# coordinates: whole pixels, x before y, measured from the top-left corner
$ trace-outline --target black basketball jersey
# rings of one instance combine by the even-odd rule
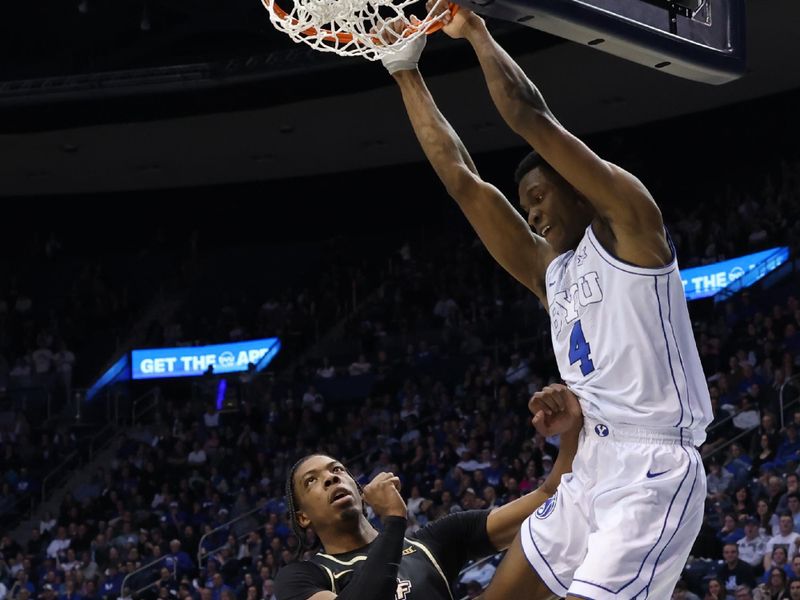
[[[397,577],[395,600],[453,600],[450,585],[468,560],[491,555],[497,551],[492,545],[486,532],[486,519],[489,511],[468,511],[453,514],[429,524],[405,539]],[[275,589],[278,600],[306,600],[315,593],[326,590],[339,594],[346,588],[353,576],[367,559],[370,543],[362,548],[346,553],[331,555],[321,550],[308,561],[293,563],[281,569],[276,580]]]

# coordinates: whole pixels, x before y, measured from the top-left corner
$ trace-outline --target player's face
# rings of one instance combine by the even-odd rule
[[[313,524],[318,528],[345,520],[357,521],[362,509],[362,501],[357,485],[340,462],[328,456],[322,455],[313,455],[300,465],[294,475],[295,496],[298,504],[298,522],[304,528]]]
[[[558,174],[547,168],[537,167],[526,174],[520,182],[518,190],[521,207],[529,224],[537,234],[545,238],[553,249],[561,253],[576,247],[585,229],[592,220],[592,210],[584,198]]]

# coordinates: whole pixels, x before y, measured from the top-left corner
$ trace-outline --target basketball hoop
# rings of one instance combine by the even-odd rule
[[[422,0],[282,0],[293,3],[293,7],[287,11],[277,4],[277,0],[261,0],[274,26],[287,34],[297,43],[304,42],[316,50],[335,53],[344,56],[361,56],[374,62],[386,55],[396,53],[420,36],[435,32],[443,26],[442,21],[445,11],[439,12],[446,0],[440,0],[423,19],[411,18],[405,11]],[[391,26],[399,20],[407,25],[401,34],[396,34]],[[455,14],[459,7],[451,3],[449,9],[451,14]]]

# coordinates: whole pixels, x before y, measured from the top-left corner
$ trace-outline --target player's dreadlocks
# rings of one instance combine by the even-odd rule
[[[319,454],[310,454],[301,458],[292,466],[287,475],[285,490],[287,506],[287,513],[293,533],[298,541],[297,549],[293,558],[297,560],[307,548],[306,543],[305,529],[298,524],[297,517],[297,502],[295,496],[294,481],[294,477],[299,467],[308,459]],[[363,489],[361,485],[355,478],[348,468],[344,467],[345,471],[355,482],[359,493],[363,494]],[[367,516],[366,506],[362,505],[363,516]]]

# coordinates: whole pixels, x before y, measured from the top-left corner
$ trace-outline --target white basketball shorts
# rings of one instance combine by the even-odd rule
[[[701,458],[691,442],[691,431],[675,429],[652,430],[609,425],[586,419],[571,473],[563,476],[556,494],[523,522],[520,533],[523,550],[531,565],[554,594],[564,598],[567,594],[593,600],[665,600],[669,598],[685,564],[702,522],[706,492],[706,478]]]

